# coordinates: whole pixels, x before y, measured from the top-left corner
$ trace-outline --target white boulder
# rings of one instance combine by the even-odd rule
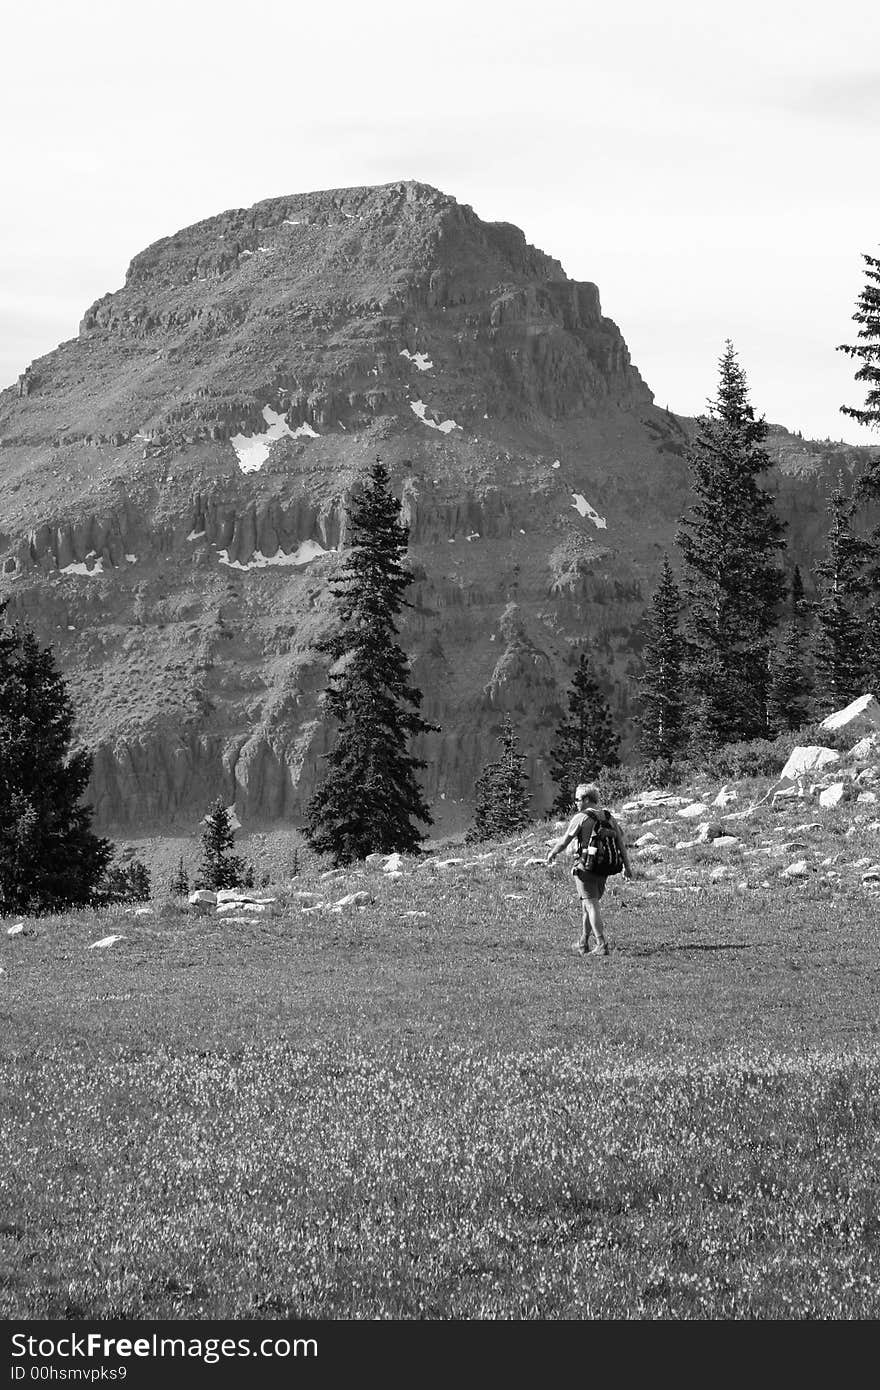
[[[729,848],[740,844],[739,838],[735,836],[725,835],[721,835],[711,841],[712,849],[719,848],[717,849]]]
[[[195,905],[199,904],[210,905],[216,905],[218,898],[218,894],[211,890],[200,889],[191,893],[188,898],[189,903]]]
[[[880,729],[880,705],[872,694],[866,693],[857,698],[844,708],[829,715],[821,722],[820,727],[828,730],[849,729],[856,730],[862,728],[866,732],[875,729]]]
[[[333,909],[342,909],[349,906],[365,906],[371,902],[371,898],[369,893],[365,891],[356,891],[345,896],[333,905]]]
[[[395,852],[387,856],[383,865],[383,871],[388,874],[392,873],[397,874],[401,872],[402,866],[402,858],[399,852]]]
[[[736,789],[728,788],[725,784],[718,792],[712,803],[714,807],[724,808],[732,802],[738,799],[738,793]]]
[[[814,772],[840,759],[840,753],[832,749],[821,746],[800,746],[794,748],[780,775],[780,782],[794,782],[809,772]]]
[[[683,807],[677,811],[677,816],[688,819],[695,819],[703,815],[709,810],[709,806],[705,803],[701,802],[694,802]]]
[[[861,738],[849,751],[849,756],[858,762],[873,758],[880,754],[880,730],[872,734],[868,734]]]
[[[810,866],[806,860],[801,859],[789,865],[782,871],[781,876],[787,878],[797,878],[807,876],[810,872]]]
[[[819,795],[819,804],[826,808],[832,808],[840,804],[845,799],[846,793],[846,785],[842,782],[837,782],[822,790]]]

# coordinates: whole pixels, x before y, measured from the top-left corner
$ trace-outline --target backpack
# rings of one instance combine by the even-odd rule
[[[580,826],[578,838],[580,855],[583,868],[603,878],[622,872],[624,866],[622,854],[616,833],[611,823],[610,812],[606,809],[600,813],[589,811],[584,813],[594,823],[585,847],[582,835],[585,823]],[[600,819],[600,815],[604,816],[604,822]]]

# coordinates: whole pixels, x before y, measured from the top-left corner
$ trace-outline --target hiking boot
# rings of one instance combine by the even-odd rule
[[[607,942],[603,940],[590,947],[587,953],[592,956],[608,956],[609,950]]]
[[[588,954],[588,949],[586,940],[582,937],[571,944],[571,950],[576,953],[582,955]]]

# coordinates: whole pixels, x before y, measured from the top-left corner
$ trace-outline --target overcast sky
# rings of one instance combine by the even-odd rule
[[[302,5],[293,0],[174,0],[135,6],[110,0],[31,0],[5,12],[0,124],[4,134],[0,215],[0,384],[10,384],[29,361],[74,335],[85,307],[121,285],[129,260],[149,243],[216,212],[282,194],[412,178],[435,185],[488,219],[514,222],[573,277],[598,283],[604,312],[617,322],[657,402],[681,413],[698,414],[714,391],[724,339],[731,337],[750,380],[756,411],[814,437],[880,442],[838,412],[840,404],[864,405],[851,360],[833,350],[857,331],[850,318],[864,280],[861,252],[879,255],[880,7],[875,0],[737,0],[631,0],[625,5],[567,0],[456,0]]]

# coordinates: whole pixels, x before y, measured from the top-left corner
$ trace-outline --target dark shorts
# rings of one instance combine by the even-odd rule
[[[604,896],[607,880],[604,875],[597,875],[577,865],[572,870],[572,874],[575,879],[578,893],[583,898],[594,900],[599,900]]]

